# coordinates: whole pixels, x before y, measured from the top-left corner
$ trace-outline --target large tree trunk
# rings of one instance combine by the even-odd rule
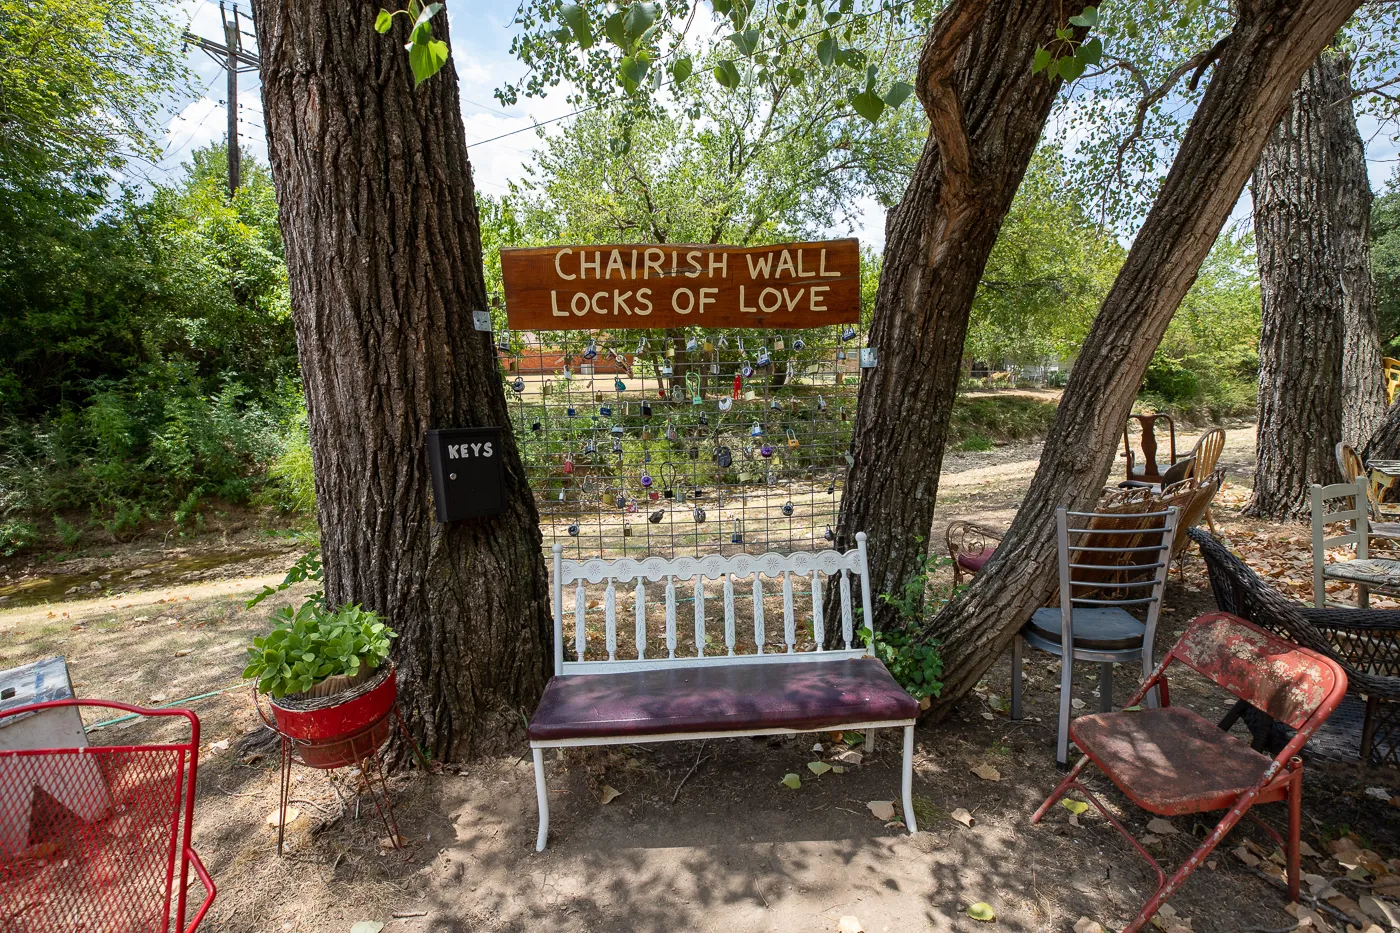
[[[925,635],[943,641],[944,689],[930,714],[943,717],[1008,647],[1015,633],[1053,590],[1056,571],[1054,513],[1059,505],[1086,510],[1094,505],[1107,478],[1124,425],[1151,358],[1169,322],[1225,223],[1303,71],[1357,6],[1359,0],[1260,0],[1239,3],[1239,18],[1230,36],[1219,46],[1213,76],[1159,194],[1091,328],[1071,375],[1034,479],[1007,537],[971,585],[930,622]]]
[[[852,450],[854,457],[841,505],[837,537],[838,547],[853,547],[856,532],[868,533],[874,592],[901,593],[907,581],[921,579],[919,558],[926,549],[952,406],[960,374],[964,340],[977,285],[1004,218],[1035,149],[1060,84],[1060,79],[1031,72],[1035,49],[1052,38],[1064,6],[1056,0],[958,1],[937,18],[922,51],[917,87],[932,129],[903,199],[887,218],[884,258],[869,343],[879,351],[879,364],[862,379]],[[894,611],[877,599],[875,612],[878,629],[898,624]]]
[[[1352,99],[1348,60],[1324,52],[1324,60],[1330,59],[1337,72],[1337,88],[1341,97],[1331,103],[1325,116],[1339,171],[1341,191],[1336,210],[1343,310],[1343,400],[1342,439],[1358,451],[1365,447],[1385,417],[1386,407],[1379,328],[1369,246],[1372,200],[1363,141],[1358,130]]]
[[[255,8],[269,152],[286,249],[293,313],[309,414],[327,597],[332,604],[357,603],[376,611],[400,634],[395,646],[402,704],[414,732],[440,759],[488,749],[497,714],[533,705],[546,681],[550,615],[538,516],[514,439],[489,333],[474,330],[471,311],[486,308],[478,221],[453,63],[415,91],[404,47],[406,23],[381,37],[374,29],[376,6],[315,0],[257,0]],[[507,511],[495,517],[439,525],[432,506],[425,432],[433,427],[503,426]],[[440,15],[432,25],[445,36],[448,19]]]
[[[1365,239],[1369,224],[1369,190],[1365,178],[1364,155],[1349,101],[1343,59],[1325,51],[1307,70],[1285,114],[1265,145],[1252,182],[1263,321],[1260,346],[1257,451],[1252,497],[1245,513],[1275,520],[1299,519],[1309,512],[1309,485],[1340,480],[1333,446],[1344,437],[1344,411],[1352,426],[1352,442],[1363,419],[1367,424],[1365,441],[1381,415],[1377,398],[1361,399],[1362,386],[1380,392],[1380,361]],[[1355,183],[1358,158],[1364,199],[1346,185]],[[1361,356],[1343,362],[1346,345]],[[1349,323],[1358,331],[1348,337]]]

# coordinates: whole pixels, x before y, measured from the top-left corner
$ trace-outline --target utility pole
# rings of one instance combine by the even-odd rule
[[[230,200],[234,197],[240,182],[241,154],[238,141],[238,74],[257,71],[260,63],[257,54],[243,50],[239,8],[234,4],[231,18],[225,3],[221,0],[219,6],[223,25],[225,42],[221,44],[185,31],[182,38],[186,46],[195,45],[203,50],[226,71],[227,83],[228,140],[227,145],[228,185]]]

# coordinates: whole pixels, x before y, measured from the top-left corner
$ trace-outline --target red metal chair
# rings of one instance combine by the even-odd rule
[[[3,720],[58,706],[77,706],[119,710],[148,717],[186,717],[190,726],[190,741],[182,743],[0,751],[0,929],[37,933],[52,931],[186,931],[196,929],[215,898],[215,886],[190,843],[199,741],[199,720],[190,710],[146,709],[112,701],[60,700],[29,705],[0,713]],[[192,867],[207,894],[188,925],[184,925],[189,871]]]
[[[1127,705],[1139,704],[1153,686],[1160,686],[1161,708],[1121,711],[1080,717],[1071,725],[1070,738],[1086,754],[1031,818],[1035,824],[1072,788],[1080,791],[1152,866],[1160,881],[1157,890],[1123,933],[1137,933],[1254,804],[1288,800],[1289,839],[1249,814],[1280,843],[1286,853],[1289,898],[1299,899],[1302,762],[1296,754],[1342,700],[1348,683],[1342,667],[1330,658],[1272,636],[1259,627],[1228,613],[1212,613],[1196,619]],[[1078,775],[1092,760],[1132,802],[1153,813],[1168,816],[1228,809],[1213,831],[1170,879],[1147,851],[1081,782]],[[1170,706],[1166,669],[1178,661],[1297,731],[1291,741],[1272,760],[1187,708]]]

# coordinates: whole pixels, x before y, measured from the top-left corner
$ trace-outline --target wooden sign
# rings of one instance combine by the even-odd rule
[[[662,245],[570,246],[501,250],[507,316],[512,329],[519,331],[612,328],[671,328],[694,326],[725,328],[806,328],[857,322],[860,310],[860,259],[857,239],[747,247],[703,245]]]

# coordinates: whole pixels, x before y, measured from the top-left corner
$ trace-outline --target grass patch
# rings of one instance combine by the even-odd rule
[[[950,423],[950,443],[958,450],[975,451],[988,450],[997,443],[1007,443],[1042,439],[1048,431],[1053,421],[1057,407],[1054,403],[1021,395],[961,396],[955,400]]]

